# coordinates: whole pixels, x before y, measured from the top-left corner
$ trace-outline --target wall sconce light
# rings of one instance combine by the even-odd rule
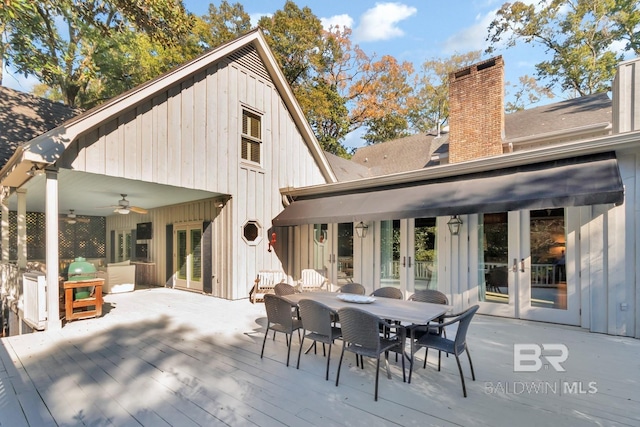
[[[359,238],[365,238],[369,227],[361,221],[355,226],[356,233]]]
[[[455,236],[459,235],[460,230],[463,223],[461,219],[456,215],[453,215],[447,223],[450,233]]]
[[[36,163],[32,165],[32,167],[27,171],[27,175],[32,176],[30,177],[40,176],[45,174],[45,172],[44,168],[40,168],[38,164]]]

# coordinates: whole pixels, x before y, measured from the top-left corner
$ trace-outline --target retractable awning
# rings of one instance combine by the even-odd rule
[[[622,181],[615,154],[611,152],[524,165],[465,175],[402,185],[314,196],[301,196],[284,209],[273,221],[273,226],[286,226],[315,223],[357,222],[363,220],[384,220],[509,211],[527,209],[539,209],[602,204],[621,204],[624,198]]]

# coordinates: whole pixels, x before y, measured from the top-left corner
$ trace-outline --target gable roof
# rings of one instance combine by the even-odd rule
[[[581,133],[587,135],[591,132],[608,132],[611,126],[612,116],[612,103],[607,94],[603,92],[517,112],[505,115],[505,143],[533,142],[545,138],[557,138],[564,135],[576,138]],[[431,159],[436,155],[444,155],[448,150],[448,132],[438,136],[431,134],[418,134],[360,148],[353,155],[352,162],[368,168],[370,176],[379,176],[421,169],[438,164]]]
[[[337,180],[319,144],[277,62],[271,51],[261,30],[257,28],[237,38],[209,51],[190,61],[152,80],[122,94],[65,122],[61,125],[21,145],[7,163],[0,170],[0,182],[6,181],[9,176],[14,175],[9,181],[14,188],[22,185],[26,179],[23,175],[32,163],[52,164],[61,156],[64,151],[78,136],[102,123],[115,117],[122,112],[152,97],[156,94],[234,53],[250,45],[254,47],[265,66],[274,84],[300,132],[319,168],[329,183]]]
[[[60,103],[8,88],[0,86],[0,168],[4,165],[14,153],[18,146],[58,126],[67,120],[79,114],[81,110],[72,108]]]

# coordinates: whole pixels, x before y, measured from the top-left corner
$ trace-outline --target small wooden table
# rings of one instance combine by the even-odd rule
[[[100,317],[102,314],[102,307],[103,303],[102,288],[104,283],[104,279],[97,279],[92,279],[77,281],[65,281],[63,285],[65,294],[65,317],[68,322],[72,320],[83,319],[93,317]],[[74,300],[74,289],[87,287],[95,287],[93,293],[90,297],[78,300]],[[94,307],[94,310],[84,310],[88,307]],[[81,311],[73,311],[80,308],[84,309]]]

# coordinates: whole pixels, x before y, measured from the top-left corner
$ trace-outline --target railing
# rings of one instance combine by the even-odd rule
[[[434,265],[434,261],[417,261],[413,264],[414,268],[414,278],[420,280],[428,280],[432,277]],[[400,279],[400,271],[401,261],[393,261],[389,263],[388,268],[383,268],[382,275],[383,278],[392,279]]]

